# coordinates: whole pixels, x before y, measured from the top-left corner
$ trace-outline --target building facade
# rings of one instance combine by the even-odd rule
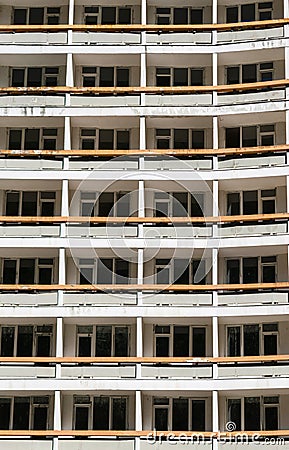
[[[149,0],[105,1],[51,0],[48,5],[42,0],[1,0],[0,9],[0,448],[7,450],[135,450],[183,448],[184,443],[195,449],[239,449],[243,443],[230,432],[243,432],[250,447],[269,444],[289,449],[289,333],[288,280],[289,160],[289,0],[263,2],[219,0]]]

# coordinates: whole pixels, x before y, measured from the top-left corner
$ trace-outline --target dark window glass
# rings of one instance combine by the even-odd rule
[[[1,340],[1,356],[4,357],[14,356],[14,346],[15,328],[13,327],[2,327]]]
[[[37,192],[23,192],[22,197],[22,216],[37,216]]]
[[[3,271],[3,284],[15,284],[16,282],[16,260],[10,260],[6,259],[4,260]]]
[[[35,264],[35,260],[33,259],[20,259],[19,284],[33,284],[34,282]]]
[[[191,430],[194,431],[205,431],[205,400],[199,400],[193,399],[192,402],[192,426]]]
[[[205,148],[205,135],[204,130],[192,130],[192,148],[195,149],[201,149]]]
[[[93,429],[96,430],[108,430],[109,428],[109,398],[107,397],[95,397],[94,399],[93,410]]]
[[[167,87],[171,86],[171,76],[170,69],[164,68],[157,68],[156,71],[156,86],[159,87]]]
[[[204,207],[203,200],[203,195],[201,194],[193,194],[192,192],[191,197],[191,216],[194,217],[203,217],[204,215],[203,211]]]
[[[241,399],[229,399],[228,402],[228,420],[236,425],[236,430],[239,431],[241,430]]]
[[[90,408],[86,407],[77,406],[75,409],[75,430],[88,430],[89,410],[89,409]]]
[[[227,330],[227,340],[228,356],[232,357],[236,357],[241,356],[241,338],[240,327],[228,327]]]
[[[270,265],[263,265],[262,268],[262,282],[267,283],[275,283],[276,281],[276,268],[274,264]]]
[[[98,260],[97,275],[97,283],[100,284],[112,284],[113,264],[113,260],[109,258],[102,258]]]
[[[27,150],[39,150],[39,144],[40,130],[38,129],[26,129],[25,132],[25,138],[24,149]]]
[[[47,428],[48,409],[47,407],[39,406],[35,406],[34,409],[33,422],[32,429],[35,430],[46,430]]]
[[[173,85],[176,86],[188,86],[188,69],[186,68],[175,68],[173,72]]]
[[[10,424],[10,419],[11,403],[11,399],[4,398],[0,398],[0,429],[3,430],[9,430]]]
[[[91,267],[82,267],[80,271],[80,284],[89,284],[93,283],[93,268]]]
[[[205,262],[205,261],[206,260],[193,260],[192,263],[193,280],[193,284],[206,284]]]
[[[41,8],[37,7],[35,8],[30,8],[29,11],[29,24],[32,25],[39,25],[44,24],[44,8]]]
[[[174,24],[178,25],[179,24],[188,24],[188,8],[174,8],[174,13],[173,18]]]
[[[155,408],[155,429],[158,431],[167,431],[168,429],[168,408]]]
[[[20,196],[18,192],[10,192],[6,194],[6,215],[9,216],[17,216],[19,213],[19,198]]]
[[[174,149],[188,149],[189,147],[189,130],[185,129],[174,129]]]
[[[244,325],[244,356],[257,356],[260,354],[259,345],[259,326],[257,325]]]
[[[244,411],[245,421],[244,425],[246,431],[256,431],[260,430],[260,398],[258,397],[248,397],[250,398],[245,398],[245,404]]]
[[[113,355],[111,355],[112,335],[112,327],[110,326],[97,326],[96,329],[96,345],[95,356],[100,357],[109,357]]]
[[[24,87],[25,85],[25,69],[13,69],[12,72],[12,87]]]
[[[252,257],[250,258],[243,258],[243,283],[257,283],[258,281],[258,258]]]
[[[117,78],[116,82],[116,86],[119,87],[127,87],[130,85],[129,80],[129,69],[127,68],[117,68],[116,77]]]
[[[230,260],[227,260],[227,282],[230,284],[239,284],[240,282],[240,262],[238,259],[232,260],[234,259]]]
[[[188,260],[176,258],[175,260],[174,258],[174,283],[177,284],[189,284],[190,282],[190,261]]]
[[[227,214],[230,215],[239,215],[240,213],[240,194],[238,193],[231,193],[227,194]]]
[[[188,406],[188,399],[184,399],[180,398],[178,399],[173,399],[172,421],[172,430],[177,431],[182,431],[187,430],[189,429],[188,424],[189,413]]]
[[[30,399],[25,397],[16,397],[14,400],[13,424],[13,429],[16,430],[28,430],[29,428],[29,419],[30,403]]]
[[[196,327],[194,328],[193,329],[193,352],[192,356],[195,357],[205,357],[206,355],[206,328],[202,327]]]
[[[277,430],[279,429],[278,420],[278,407],[276,406],[272,406],[268,407],[269,406],[265,407],[265,430]]]
[[[127,130],[123,130],[125,131],[117,131],[117,150],[128,150],[130,147],[130,132]]]
[[[176,217],[185,217],[188,213],[188,194],[185,192],[176,192],[172,194],[173,196],[173,216]]]
[[[204,84],[204,82],[203,77],[204,73],[203,69],[191,69],[191,85],[194,86],[203,86]]]
[[[41,284],[48,285],[52,284],[53,267],[39,267],[38,272],[38,283]]]
[[[42,202],[41,205],[41,216],[45,217],[50,216],[54,216],[54,208],[55,204],[52,200],[51,202]]]
[[[243,194],[243,214],[258,214],[258,192],[256,191],[244,191]]]
[[[115,430],[126,430],[126,403],[127,403],[125,398],[113,398],[112,401],[112,429]]]
[[[9,150],[21,150],[21,146],[22,130],[10,130],[9,133]]]
[[[36,346],[36,356],[41,357],[48,357],[50,356],[51,340],[51,336],[49,335],[37,335]]]
[[[129,279],[129,262],[124,260],[118,259],[116,260],[115,261],[115,271],[116,275],[115,280],[116,284],[124,284],[128,283]]]
[[[247,4],[241,5],[241,21],[244,22],[254,21],[255,19],[255,5],[254,3],[252,4]]]
[[[246,65],[243,65],[242,68],[242,82],[245,83],[249,83],[256,82],[257,80],[257,65],[255,64],[250,64]]]
[[[17,356],[20,357],[32,356],[33,338],[33,327],[31,326],[20,326],[18,327],[17,348]]]
[[[101,67],[100,69],[100,73],[99,86],[102,87],[113,87],[114,85],[114,68],[112,67]]]
[[[169,356],[169,336],[156,336],[156,357],[165,357]]]
[[[225,147],[228,148],[239,148],[240,146],[240,129],[239,127],[237,128],[226,128],[225,139]]]
[[[84,76],[83,79],[83,87],[95,87],[96,85],[96,80],[95,76]]]
[[[118,11],[119,16],[118,18],[118,22],[120,25],[124,25],[131,24],[131,8],[119,8],[119,13]]]
[[[130,214],[130,194],[128,193],[118,193],[117,195],[116,212],[116,216],[121,217],[128,217]]]
[[[265,20],[272,20],[272,11],[260,11],[259,14],[259,19],[260,21]]]
[[[27,86],[30,87],[40,87],[42,84],[42,68],[36,68],[32,67],[34,68],[28,68],[27,71]]]
[[[127,327],[115,327],[115,349],[114,356],[119,357],[124,357],[128,356],[128,339],[129,335]]]
[[[240,82],[240,70],[238,66],[236,67],[227,67],[226,71],[227,75],[227,83],[228,85],[233,84],[239,84]]]
[[[78,339],[78,356],[81,357],[90,357],[91,355],[91,336],[79,336]]]
[[[101,194],[100,194],[98,202],[98,213],[100,217],[107,217],[112,214],[112,212],[114,204],[114,193],[110,192],[106,192]]]
[[[176,357],[183,357],[189,356],[189,327],[187,326],[174,326],[174,333],[173,352],[173,356]]]
[[[16,8],[18,9],[14,9],[14,19],[13,24],[16,25],[26,25],[27,15],[27,10],[25,9],[20,9]]]
[[[270,134],[272,135],[261,135],[261,146],[267,146],[274,145],[275,141],[274,143],[274,134]]]
[[[99,149],[102,150],[113,150],[114,148],[114,130],[109,130],[105,129],[107,130],[99,130]]]
[[[266,334],[263,336],[264,342],[264,355],[277,355],[277,335],[275,334]]]
[[[226,8],[226,23],[234,23],[238,22],[238,7],[230,7]]]
[[[105,25],[116,24],[116,8],[114,7],[102,7],[102,24]]]
[[[190,23],[193,24],[203,24],[203,9],[192,9],[191,12],[191,19]]]

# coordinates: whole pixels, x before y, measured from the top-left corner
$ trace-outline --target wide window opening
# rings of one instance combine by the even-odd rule
[[[245,356],[278,355],[278,324],[274,323],[262,324],[264,325],[255,324],[235,326],[227,326],[227,355],[232,357]]]
[[[79,396],[74,397],[74,429],[79,430],[85,430],[89,429],[98,430],[126,430],[128,426],[128,398],[122,396],[118,397],[98,396],[100,397]]]
[[[206,357],[206,327],[196,327],[180,325],[169,325],[165,326],[161,325],[154,325],[154,352],[156,357],[190,357],[188,356],[197,357]]]
[[[3,284],[51,284],[53,283],[53,278],[54,258],[48,259],[20,258],[22,259],[3,259],[2,266],[2,276]],[[44,281],[43,283],[40,281]]]
[[[49,427],[49,417],[50,399],[46,396],[42,396],[38,397],[28,397],[0,398],[0,430],[47,430]]]
[[[236,215],[243,214],[247,215],[254,214],[272,214],[276,212],[276,189],[265,189],[267,190],[255,191],[246,191],[230,193],[227,194],[227,215]]]
[[[279,430],[279,396],[266,397],[250,397],[231,399],[227,399],[227,414],[228,420],[236,423],[236,431],[244,430],[248,431],[261,430]]]
[[[275,143],[275,125],[271,123],[271,125],[251,126],[228,128],[225,129],[225,147],[228,148],[253,147],[257,146],[274,145]]]
[[[179,431],[205,431],[206,427],[206,401],[203,399],[179,398],[156,398],[153,399],[153,421],[154,428],[158,431],[166,431],[170,430]]]

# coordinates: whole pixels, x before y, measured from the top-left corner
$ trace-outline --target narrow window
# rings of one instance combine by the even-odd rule
[[[243,194],[243,214],[258,214],[258,191],[244,191]]]
[[[40,195],[40,212],[41,216],[54,216],[55,201],[56,197],[56,193],[54,192],[41,192]]]
[[[169,356],[170,331],[170,326],[155,326],[154,333],[155,331],[155,349],[156,357],[165,357]]]
[[[188,86],[188,69],[186,68],[174,68],[173,73],[173,85],[176,86]]]
[[[230,284],[239,284],[240,282],[240,263],[239,259],[229,259],[231,260],[227,260],[227,283]]]
[[[105,192],[100,194],[98,201],[98,215],[101,217],[107,217],[111,215],[112,215],[113,211],[114,203],[114,193],[112,192]]]
[[[78,356],[81,357],[91,357],[91,352],[92,336],[93,330],[92,326],[79,326],[77,329],[78,350]]]
[[[98,21],[99,7],[92,6],[94,7],[85,7],[84,11],[85,19],[85,24],[90,25],[94,25],[98,24]]]
[[[88,217],[94,216],[95,211],[94,211],[96,199],[96,193],[94,192],[81,192],[81,216]]]
[[[38,198],[37,192],[23,192],[22,195],[22,216],[37,216],[37,196]]]
[[[246,431],[256,431],[260,430],[260,398],[258,397],[247,397],[246,399],[245,397],[244,414],[244,426]]]
[[[59,69],[56,67],[46,67],[45,70],[44,81],[44,85],[50,87],[56,86],[58,85],[58,81]]]
[[[255,64],[249,64],[247,65],[243,65],[242,68],[242,82],[245,83],[253,83],[257,81],[257,65]]]
[[[202,69],[198,69],[194,68],[192,69],[191,70],[191,85],[194,86],[203,86],[204,84],[204,70]]]
[[[189,147],[189,130],[187,129],[174,129],[174,149],[188,149]]]
[[[261,146],[265,146],[274,145],[275,143],[275,128],[274,124],[270,125],[264,125],[260,126],[260,144]]]
[[[241,430],[241,399],[228,399],[228,422],[233,422],[236,426],[236,430],[239,431]]]
[[[171,72],[170,68],[157,68],[156,71],[156,86],[159,87],[167,87],[171,86]]]
[[[10,130],[9,133],[9,150],[21,150],[22,146],[22,130]]]
[[[29,25],[40,25],[44,24],[44,8],[41,8],[38,7],[34,8],[30,8],[29,11]]]
[[[107,25],[116,24],[116,8],[114,7],[102,7],[102,23],[103,25]]]
[[[172,194],[173,198],[173,216],[176,217],[185,217],[188,213],[188,194],[185,192],[175,192]]]
[[[192,331],[193,342],[192,349],[192,356],[195,357],[205,357],[206,355],[206,328],[204,327],[194,327]]]
[[[268,256],[266,257],[261,257],[262,278],[262,282],[267,283],[275,283],[276,281],[276,257],[274,256]]]
[[[18,192],[7,192],[6,195],[6,215],[9,216],[17,216],[19,213],[19,203],[20,193]]]
[[[33,327],[31,326],[20,326],[18,327],[17,348],[17,356],[20,357],[26,357],[33,356],[32,350],[33,348]]]
[[[96,85],[96,67],[83,67],[82,69],[82,73],[83,87],[95,87]]]
[[[169,129],[156,129],[156,148],[159,149],[168,149],[170,148],[171,140],[171,130]]]
[[[241,330],[240,326],[236,326],[232,327],[228,327],[227,330],[227,352],[228,356],[232,357],[236,357],[241,356]]]
[[[269,62],[265,63],[261,63],[260,66],[260,75],[261,81],[272,81],[273,79],[273,62]]]
[[[39,143],[40,137],[40,130],[38,129],[25,129],[25,137],[24,150],[39,150],[40,147]]]
[[[10,422],[11,404],[11,399],[9,398],[0,398],[0,429],[3,430],[9,430],[10,426]]]
[[[13,430],[28,430],[29,428],[29,424],[30,402],[30,398],[28,397],[15,397],[14,400],[13,424]]]
[[[170,262],[172,262],[168,259],[157,259],[156,262],[156,278],[157,284],[170,284],[171,280],[171,271]]]
[[[118,11],[118,24],[123,25],[127,25],[132,23],[131,18],[131,8],[124,7],[120,7]]]
[[[89,396],[77,396],[74,400],[74,429],[77,430],[88,430],[89,428],[89,420],[91,412],[91,402]]]
[[[12,69],[12,87],[24,87],[25,85],[25,69]]]
[[[15,331],[15,327],[9,327],[5,326],[1,328],[1,356],[4,357],[14,356],[14,347]]]
[[[242,132],[242,147],[253,147],[257,146],[257,127],[255,126],[252,126],[248,127],[243,127]]]
[[[100,357],[109,357],[113,355],[111,355],[112,339],[112,327],[110,326],[97,326],[96,329],[96,345],[95,356]]]
[[[244,356],[256,356],[260,355],[260,338],[259,325],[244,325]]]
[[[46,150],[56,150],[57,140],[57,129],[43,129],[43,149]]]
[[[106,129],[104,130],[99,130],[99,150],[113,150],[114,148],[114,130],[110,130]]]
[[[228,193],[227,196],[227,215],[240,215],[240,194],[238,193]]]
[[[49,398],[47,397],[34,397],[33,399],[32,420],[32,429],[35,430],[46,430],[47,428],[48,420],[48,416]]]
[[[116,86],[119,87],[127,87],[130,85],[129,80],[129,69],[127,68],[117,68],[116,73]]]
[[[235,84],[239,84],[240,82],[240,70],[239,66],[234,66],[232,67],[227,67],[226,70],[226,77],[227,83],[228,85]]]
[[[228,148],[239,148],[240,146],[240,128],[238,127],[236,128],[226,128],[225,133],[225,147]]]
[[[20,284],[34,284],[35,280],[35,260],[33,259],[27,259],[23,258],[25,259],[20,259],[19,281]]]
[[[191,10],[191,18],[190,23],[193,24],[202,24],[204,23],[203,18],[203,9],[199,8],[200,9],[194,9],[196,8],[192,9]]]
[[[278,396],[276,397],[264,397],[264,429],[267,430],[278,430],[279,428],[279,422],[278,418],[279,414],[279,400]]]
[[[130,147],[130,134],[129,130],[117,130],[117,150],[128,150]]]
[[[263,3],[258,3],[259,20],[272,20],[273,4],[272,2],[261,2]]]
[[[99,86],[102,87],[113,87],[114,85],[114,67],[100,67],[100,71]]]
[[[174,8],[174,12],[173,19],[175,25],[184,25],[188,24],[188,8]]]
[[[17,264],[16,260],[4,259],[3,268],[3,284],[15,284],[16,282],[16,277],[17,273],[16,268],[17,268]]]
[[[226,23],[235,23],[239,21],[238,14],[238,7],[227,7],[226,10]]]
[[[174,261],[174,283],[177,284],[190,284],[190,260],[186,259],[175,258]]]
[[[60,8],[58,7],[47,7],[47,24],[50,25],[57,25],[59,24],[60,16]]]
[[[95,144],[96,130],[94,129],[82,129],[81,132],[81,149],[84,150],[94,150],[95,148]]]
[[[38,282],[39,284],[48,285],[52,284],[53,280],[53,259],[47,259],[41,258],[39,259],[38,270]]]
[[[94,398],[93,409],[93,429],[96,430],[109,430],[109,397],[96,397]]]
[[[116,216],[119,217],[128,217],[130,214],[130,194],[128,193],[117,193],[116,200],[117,201],[116,206]]]
[[[92,259],[81,258],[79,261],[80,271],[80,284],[90,284],[94,282],[94,260]]]
[[[154,428],[158,431],[168,431],[169,408],[169,399],[161,398],[155,398],[154,401]]]
[[[157,8],[156,11],[156,23],[159,25],[169,25],[170,23],[171,13],[171,9],[169,8]]]
[[[246,22],[255,21],[255,5],[254,3],[252,4],[247,4],[241,5],[241,20],[242,22]]]
[[[263,324],[262,329],[263,333],[263,337],[264,355],[277,355],[278,351],[278,324]]]
[[[27,9],[18,8],[16,9],[15,7],[14,11],[14,15],[13,22],[14,25],[26,25],[27,21]]]
[[[126,430],[126,421],[127,413],[126,411],[127,407],[127,403],[126,398],[113,398],[112,401],[112,427],[110,427],[114,430]]]
[[[203,217],[204,215],[204,195],[201,193],[192,193],[191,196],[191,217]]]
[[[188,422],[189,416],[189,403],[188,399],[183,398],[179,398],[177,399],[173,399],[172,412],[172,430],[176,431],[180,431],[189,430],[189,426]]]
[[[176,357],[185,357],[189,356],[189,326],[174,326],[174,330],[173,351],[173,356]]]
[[[27,86],[30,87],[38,87],[42,86],[42,68],[40,67],[29,67],[27,70]]]
[[[258,258],[256,257],[251,257],[247,258],[243,258],[243,283],[247,284],[248,283],[258,283]]]
[[[126,357],[128,356],[129,336],[128,327],[117,327],[116,325],[115,329],[114,344],[114,355],[112,356],[121,357]]]
[[[193,259],[192,262],[192,280],[193,284],[206,284],[206,273],[205,268],[206,270],[205,260]]]
[[[121,259],[116,259],[115,262],[115,283],[118,284],[127,284],[129,281],[129,262]]]
[[[203,130],[192,130],[192,148],[195,149],[201,149],[205,148],[205,131]]]
[[[205,423],[205,400],[192,399],[192,423],[191,430],[194,431],[205,431],[206,424]]]
[[[36,356],[41,357],[49,357],[51,354],[51,348],[52,330],[52,326],[48,325],[49,326],[37,326],[36,335]]]
[[[113,259],[109,258],[102,258],[98,260],[97,275],[97,280],[98,284],[112,284],[113,280]]]

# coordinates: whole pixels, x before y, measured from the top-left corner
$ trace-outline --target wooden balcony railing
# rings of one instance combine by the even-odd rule
[[[180,285],[174,284],[170,285],[156,284],[91,284],[84,285],[80,284],[53,284],[49,285],[35,284],[0,284],[0,291],[56,291],[61,290],[67,292],[94,292],[117,291],[127,292],[132,291],[136,292],[141,291],[154,291],[158,292],[162,291],[181,292],[187,291],[196,292],[208,292],[219,291],[223,292],[242,291],[275,290],[283,290],[288,291],[289,287],[289,281],[284,282],[268,283],[235,284],[212,284],[202,285],[184,284]]]
[[[80,32],[125,32],[140,32],[144,31],[151,32],[199,32],[222,31],[256,29],[264,29],[277,27],[281,27],[289,23],[289,18],[284,18],[280,19],[277,19],[261,21],[243,22],[232,23],[212,24],[173,25],[164,25],[148,24],[144,25],[140,24],[116,25],[96,25],[74,24],[44,25],[10,25],[8,24],[0,25],[0,33],[7,32],[15,32],[19,33],[34,32],[65,32],[69,31]]]
[[[281,144],[283,145],[261,146],[253,147],[231,148],[207,149],[141,149],[119,150],[79,150],[81,149],[67,150],[16,150],[0,149],[0,156],[13,157],[37,157],[41,156],[56,157],[91,157],[89,158],[100,157],[127,156],[135,156],[139,155],[150,156],[166,155],[181,156],[244,156],[256,154],[277,153],[289,151],[289,144]]]
[[[113,87],[93,87],[59,86],[49,87],[45,86],[35,87],[0,87],[0,94],[20,95],[25,94],[72,94],[76,95],[95,94],[109,94],[113,95],[118,94],[138,95],[143,93],[148,94],[157,94],[161,95],[166,94],[189,94],[214,93],[212,92],[222,93],[243,92],[276,88],[284,88],[289,86],[289,79],[278,79],[280,80],[275,80],[260,82],[225,85],[193,86],[173,86],[169,87],[143,86]]]

